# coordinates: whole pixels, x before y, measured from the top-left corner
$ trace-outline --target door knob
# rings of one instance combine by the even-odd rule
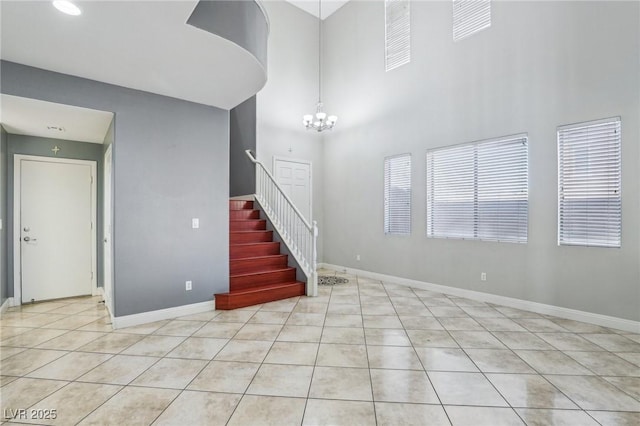
[[[23,239],[23,241],[27,242],[32,241],[37,241],[37,239],[36,238],[32,238],[28,236],[25,236]]]

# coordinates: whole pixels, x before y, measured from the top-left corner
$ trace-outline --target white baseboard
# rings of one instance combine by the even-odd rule
[[[464,289],[419,281],[336,265],[321,263],[317,268],[325,268],[373,279],[451,295],[500,305],[533,312],[597,325],[640,334],[640,322],[604,315],[519,299]]]
[[[215,302],[212,300],[204,302],[147,312],[136,314],[117,317],[112,317],[112,325],[114,329],[118,329],[158,321],[168,319],[172,319],[183,316],[206,312],[215,310]]]
[[[13,297],[10,297],[5,300],[5,301],[0,307],[0,315],[6,312],[9,307],[13,306]]]

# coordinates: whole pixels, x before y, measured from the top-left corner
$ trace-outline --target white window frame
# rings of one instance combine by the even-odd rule
[[[558,246],[577,246],[615,248],[621,248],[622,230],[622,125],[620,116],[562,126],[557,128],[558,169]],[[568,199],[583,200],[583,206],[575,208],[566,204]],[[598,162],[597,166],[591,163],[591,159]],[[572,165],[574,170],[569,170]]]
[[[383,200],[384,210],[383,215],[384,233],[387,235],[411,235],[411,223],[412,217],[411,213],[412,199],[412,183],[411,175],[412,171],[411,154],[408,153],[385,157],[384,161],[384,183]],[[407,179],[400,183],[408,187],[408,200],[406,206],[392,206],[391,181],[395,174],[396,179],[401,178]],[[403,161],[408,161],[408,171],[392,172],[391,168],[394,164]],[[393,220],[394,217],[407,220],[399,227],[393,226]],[[394,214],[395,210],[399,211]]]
[[[426,159],[426,234],[428,238],[437,238],[520,243],[528,243],[528,215],[529,201],[528,186],[528,135],[523,133],[513,135],[427,150]],[[440,197],[440,205],[449,210],[443,198],[449,196],[445,185],[435,181],[447,175],[456,180],[452,184],[456,192],[451,194],[461,202],[469,204],[471,208],[453,206],[449,212],[439,214],[434,210],[437,206],[435,199]],[[448,217],[458,217],[460,222],[448,228],[436,222]],[[501,149],[508,153],[508,159],[512,169],[506,169],[499,156]],[[449,155],[455,154],[458,159],[437,158],[437,152],[449,151]],[[513,203],[510,210],[501,203],[506,200]],[[494,178],[495,173],[506,178],[500,181]],[[434,170],[435,161],[440,161],[439,170]],[[524,151],[518,148],[520,143],[524,146]]]

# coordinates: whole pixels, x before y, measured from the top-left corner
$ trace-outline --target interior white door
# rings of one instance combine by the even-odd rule
[[[20,172],[20,218],[21,274],[22,303],[83,295],[90,295],[92,291],[92,169],[90,165],[28,160],[22,160]]]
[[[278,183],[293,202],[307,221],[311,221],[311,164],[308,162],[276,158],[274,162],[275,176]]]
[[[112,271],[112,210],[111,206],[112,194],[111,176],[112,170],[112,146],[110,145],[107,149],[104,156],[103,203],[103,260],[103,286],[105,303],[110,313],[113,314],[113,294]]]

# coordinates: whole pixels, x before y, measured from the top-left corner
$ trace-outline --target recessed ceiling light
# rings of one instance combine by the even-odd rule
[[[66,14],[74,16],[78,16],[82,13],[79,7],[69,1],[63,0],[57,0],[52,2],[54,7],[60,11]]]

